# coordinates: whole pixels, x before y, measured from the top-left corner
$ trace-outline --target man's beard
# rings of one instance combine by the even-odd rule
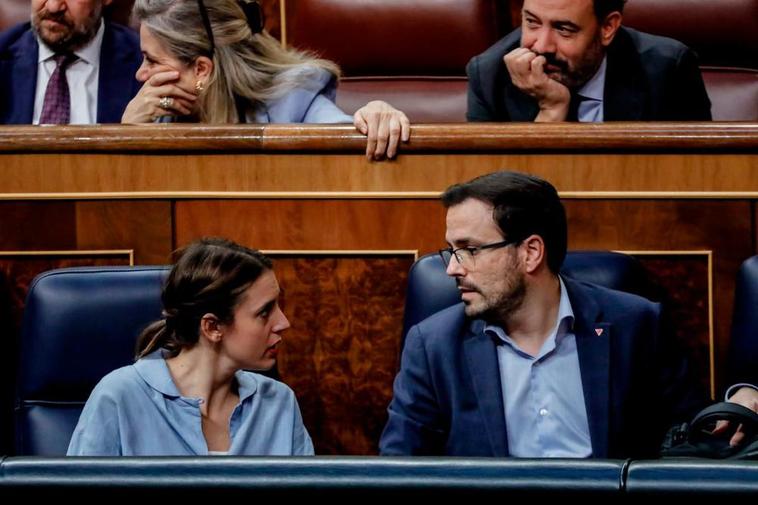
[[[484,299],[484,307],[475,307],[469,304],[465,304],[464,311],[468,317],[477,317],[485,320],[491,323],[501,324],[505,321],[516,311],[522,306],[527,291],[524,275],[520,273],[513,273],[508,281],[507,287],[503,292],[499,293],[493,298],[486,298],[484,294],[478,289],[472,286],[466,286],[481,295]]]
[[[546,66],[549,65],[559,68],[558,72],[550,75],[551,78],[562,84],[571,90],[576,90],[580,88],[585,84],[593,77],[600,65],[604,54],[603,47],[600,40],[600,34],[598,33],[593,42],[588,48],[583,57],[574,67],[566,60],[560,59],[553,53],[546,53],[540,54],[546,58]]]
[[[32,19],[32,25],[35,33],[50,49],[57,53],[74,52],[89,43],[95,36],[99,27],[100,15],[100,11],[93,11],[92,16],[88,19],[80,26],[76,26],[73,21],[67,19],[66,12],[55,13],[51,13],[44,9],[33,14]],[[53,31],[42,26],[43,20],[50,20],[55,21],[61,24],[58,30]]]

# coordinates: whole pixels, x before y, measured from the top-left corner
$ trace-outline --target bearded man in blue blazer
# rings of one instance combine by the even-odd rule
[[[638,296],[572,280],[558,274],[567,250],[567,218],[554,186],[534,176],[510,172],[497,172],[448,188],[441,199],[447,209],[446,238],[449,248],[439,252],[460,292],[462,303],[437,313],[409,329],[379,450],[384,455],[426,455],[548,457],[642,458],[656,456],[666,430],[673,424],[690,419],[707,401],[688,373],[685,360],[672,349],[671,334],[663,329],[660,305]],[[748,407],[758,406],[758,390],[743,386],[731,398]]]
[[[125,107],[141,87],[134,76],[142,60],[138,36],[132,30],[103,20],[103,9],[114,0],[31,0],[32,12],[31,22],[14,27],[0,35],[0,124],[38,124],[43,116],[43,108],[48,86],[58,65],[56,58],[60,55],[68,58],[64,72],[70,97],[70,117],[68,122],[73,124],[120,123]]]

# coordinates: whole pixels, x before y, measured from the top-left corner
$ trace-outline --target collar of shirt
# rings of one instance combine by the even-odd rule
[[[573,331],[573,326],[575,318],[565,285],[561,277],[559,275],[560,293],[559,306],[555,324],[548,338],[543,345],[536,359],[540,359],[555,349],[560,344],[567,334]],[[505,332],[503,328],[497,325],[487,324],[484,329],[485,332],[494,335],[504,343],[510,346],[519,353],[524,354],[510,337]]]
[[[607,64],[607,56],[604,56],[602,61],[597,71],[589,81],[577,91],[577,94],[586,99],[598,101],[602,103],[604,95],[604,88]]]
[[[96,64],[100,58],[105,23],[101,21],[95,37],[88,43],[73,53],[82,61],[92,65]],[[39,45],[38,58],[38,63],[46,61],[54,57],[56,53],[38,38]]]
[[[136,370],[147,384],[155,390],[168,397],[177,398],[182,397],[171,376],[170,372],[166,363],[163,349],[159,349],[140,359],[134,365]],[[257,382],[253,374],[240,370],[235,373],[239,388],[240,404],[257,391]],[[184,398],[191,401],[199,401],[195,398]]]

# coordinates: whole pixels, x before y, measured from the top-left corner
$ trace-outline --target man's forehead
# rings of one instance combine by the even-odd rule
[[[545,16],[551,19],[564,19],[569,20],[576,17],[591,14],[594,16],[594,4],[593,0],[525,0],[523,4],[523,10],[539,16]]]
[[[446,222],[446,238],[449,241],[465,241],[469,240],[497,238],[501,235],[499,228],[493,217],[493,205],[480,200],[470,198],[448,208]]]

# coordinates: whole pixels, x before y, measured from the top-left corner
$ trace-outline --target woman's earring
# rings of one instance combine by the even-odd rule
[[[195,85],[195,90],[199,93],[203,91],[204,91],[204,84],[202,81],[198,80]]]

